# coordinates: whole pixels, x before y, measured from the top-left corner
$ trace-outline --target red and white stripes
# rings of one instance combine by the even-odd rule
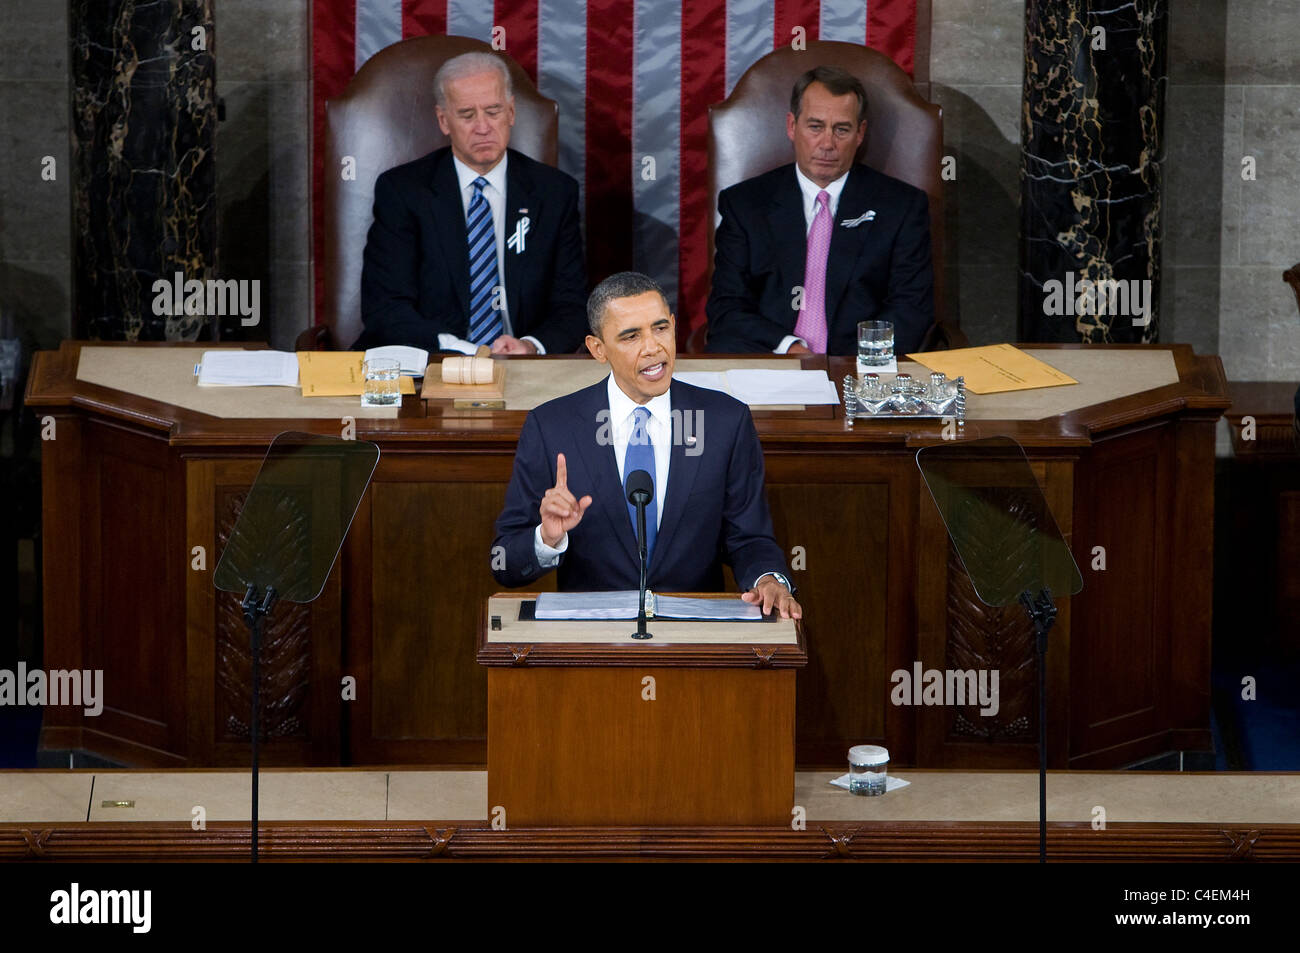
[[[582,188],[590,281],[633,267],[659,279],[675,306],[683,336],[705,319],[708,217],[713,214],[707,190],[707,107],[726,97],[746,68],[767,52],[790,43],[800,27],[805,38],[863,42],[888,54],[910,74],[914,66],[915,0],[565,0],[313,0],[314,217],[319,261],[320,165],[325,100],[340,93],[357,68],[373,53],[399,39],[434,33],[465,34],[491,43],[494,27],[503,28],[505,49],[560,107],[560,167],[576,177]]]

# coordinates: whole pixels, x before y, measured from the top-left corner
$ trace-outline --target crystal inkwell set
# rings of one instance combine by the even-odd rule
[[[929,374],[929,381],[926,385],[905,372],[899,372],[891,382],[883,381],[877,373],[867,373],[858,378],[847,374],[843,383],[844,405],[847,425],[851,427],[854,420],[886,418],[951,418],[964,423],[966,408],[966,393],[964,377],[949,379],[941,371]]]

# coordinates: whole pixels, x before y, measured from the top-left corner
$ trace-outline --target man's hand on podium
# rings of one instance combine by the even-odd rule
[[[564,456],[561,452],[557,457],[557,474],[556,485],[547,491],[540,504],[541,529],[542,541],[549,547],[555,548],[568,532],[578,524],[592,502],[592,497],[588,495],[577,501],[567,488],[567,464]]]
[[[741,594],[741,599],[752,604],[760,604],[764,615],[770,614],[774,610],[779,612],[782,618],[802,619],[802,611],[800,605],[794,598],[788,588],[769,575],[762,577],[752,589]]]

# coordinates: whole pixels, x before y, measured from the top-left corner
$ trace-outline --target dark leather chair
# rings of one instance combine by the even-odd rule
[[[336,349],[349,347],[361,333],[360,292],[364,246],[372,219],[375,180],[385,170],[420,157],[449,142],[436,123],[433,79],[445,60],[470,51],[493,52],[488,44],[470,38],[438,35],[413,38],[390,45],[369,59],[351,80],[342,95],[326,102],[326,129],[323,165],[323,259],[316,264],[323,274],[323,296],[316,304],[320,322],[299,335],[297,349]],[[511,69],[516,115],[510,147],[554,167],[558,157],[558,108],[556,102],[541,95],[518,63],[499,53]],[[340,174],[344,155],[355,159],[356,180],[344,180]]]
[[[835,41],[813,41],[804,52],[784,47],[761,58],[745,72],[726,101],[709,108],[709,193],[712,201],[708,232],[709,276],[713,271],[717,200],[721,189],[793,161],[794,153],[785,128],[791,90],[799,76],[815,65],[834,65],[845,69],[862,81],[868,97],[867,135],[856,160],[927,191],[930,203],[936,322],[927,333],[922,349],[964,346],[967,342],[956,325],[944,320],[944,200],[941,175],[943,137],[941,108],[922,99],[905,72],[884,54],[861,45]],[[703,324],[690,335],[688,351],[703,351],[706,328]]]

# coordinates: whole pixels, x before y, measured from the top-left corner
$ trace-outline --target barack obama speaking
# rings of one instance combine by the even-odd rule
[[[492,561],[494,577],[506,587],[524,586],[555,568],[559,589],[567,591],[634,590],[641,585],[634,511],[624,491],[627,473],[646,469],[654,483],[654,495],[646,511],[649,589],[664,591],[722,591],[724,562],[731,566],[744,600],[785,617],[801,618],[801,609],[791,592],[784,555],[775,540],[765,494],[763,453],[747,406],[728,395],[674,380],[676,322],[656,281],[636,272],[620,272],[600,282],[587,301],[589,351],[612,371],[606,380],[535,407],[523,424],[504,507],[496,523],[493,552],[504,551],[505,559]],[[692,436],[676,421],[699,421]]]

